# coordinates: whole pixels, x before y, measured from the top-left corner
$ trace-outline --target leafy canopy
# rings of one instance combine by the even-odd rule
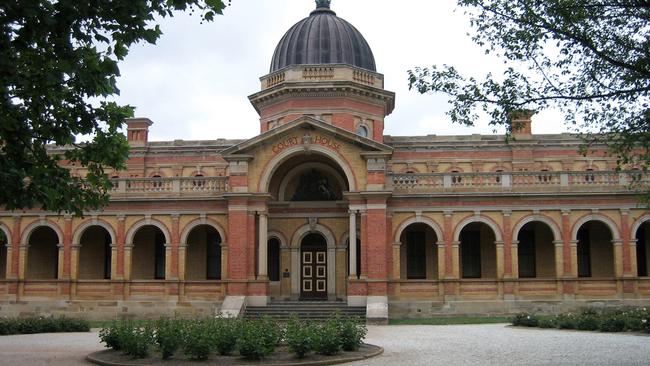
[[[8,210],[27,208],[40,205],[43,210],[82,214],[84,210],[96,209],[108,203],[108,192],[112,185],[104,169],[123,169],[128,155],[128,144],[119,129],[127,118],[133,115],[133,107],[118,105],[105,99],[120,92],[115,83],[119,75],[118,61],[125,59],[132,44],[143,41],[154,44],[162,33],[155,21],[156,17],[170,17],[177,11],[199,9],[204,21],[212,21],[227,5],[223,0],[5,0],[0,3],[0,86],[2,94],[0,105],[0,203]],[[85,177],[72,176],[63,164],[73,164],[89,172]],[[78,143],[76,136],[90,136],[90,142]]]
[[[489,74],[482,80],[464,77],[452,66],[426,68],[418,67],[409,71],[410,88],[415,88],[419,93],[442,92],[450,96],[451,109],[448,114],[454,122],[472,126],[481,111],[490,115],[492,125],[508,125],[508,115],[519,110],[539,110],[552,107],[562,110],[566,122],[573,131],[581,133],[587,143],[605,143],[619,159],[619,164],[638,164],[647,168],[650,162],[650,0],[458,0],[458,5],[469,14],[475,32],[472,39],[488,53],[495,53],[503,59],[507,67],[502,76]]]

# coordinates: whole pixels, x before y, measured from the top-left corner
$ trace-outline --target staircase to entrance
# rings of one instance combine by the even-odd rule
[[[286,321],[295,315],[302,320],[306,320],[323,321],[338,314],[343,317],[357,317],[365,320],[366,316],[366,306],[356,307],[348,306],[347,302],[337,301],[271,301],[267,306],[259,307],[252,307],[250,306],[245,309],[245,318],[256,318],[267,317],[281,321]]]

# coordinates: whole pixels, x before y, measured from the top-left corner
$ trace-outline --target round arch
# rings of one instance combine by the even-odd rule
[[[50,228],[55,231],[58,238],[58,244],[63,244],[63,233],[57,224],[49,220],[43,219],[42,220],[38,220],[28,225],[23,231],[21,237],[21,245],[25,246],[29,244],[29,240],[31,235],[37,228],[45,226]]]
[[[295,178],[298,174],[303,172],[307,169],[317,168],[327,172],[328,173],[337,178],[338,182],[341,187],[345,187],[345,185],[342,178],[336,170],[330,166],[326,164],[318,162],[307,162],[298,165],[292,168],[285,176],[281,181],[279,186],[278,197],[278,201],[286,201],[285,192],[287,186],[291,180]]]
[[[268,240],[275,238],[280,242],[280,246],[283,247],[287,247],[289,244],[285,236],[281,232],[277,231],[269,231],[267,237]]]
[[[601,214],[589,214],[580,218],[573,226],[571,237],[571,241],[572,240],[576,241],[578,232],[580,228],[586,223],[590,221],[598,221],[606,225],[609,229],[612,236],[613,241],[620,241],[620,234],[618,228],[613,220],[610,218]]]
[[[10,229],[5,225],[6,224],[0,223],[0,230],[5,236],[7,243],[5,244],[10,245],[13,243]]]
[[[116,244],[116,235],[111,225],[107,222],[103,220],[99,219],[94,219],[87,221],[78,226],[73,235],[73,242],[72,240],[73,245],[81,245],[81,239],[86,230],[94,226],[98,226],[104,228],[109,234],[111,238],[111,243]]]
[[[442,230],[438,224],[430,218],[422,216],[414,216],[409,218],[402,222],[396,231],[395,236],[395,243],[401,243],[400,239],[402,234],[407,227],[413,224],[424,224],[430,227],[435,232],[438,242],[442,242],[443,238]]]
[[[475,215],[466,218],[459,223],[456,227],[456,229],[454,232],[453,240],[457,242],[460,240],[460,235],[465,226],[477,222],[486,224],[487,226],[491,228],[495,236],[495,241],[499,242],[503,241],[502,233],[498,225],[491,219],[487,217],[480,215]]]
[[[632,239],[634,239],[638,230],[639,230],[644,223],[649,222],[650,222],[650,214],[646,214],[637,219],[632,226],[630,234],[631,234]]]
[[[308,150],[311,153],[317,153],[335,161],[343,171],[348,181],[348,189],[351,191],[356,191],[356,183],[354,173],[350,166],[342,157],[323,146],[312,144],[308,148],[304,145],[302,145],[286,149],[277,155],[268,162],[262,173],[258,187],[259,192],[269,192],[269,185],[276,170],[286,161],[292,157]]]
[[[303,238],[307,235],[313,233],[321,234],[326,240],[328,249],[336,247],[335,237],[330,229],[320,224],[311,225],[307,224],[297,229],[293,236],[291,242],[291,246],[299,249]]]
[[[187,240],[192,230],[200,226],[204,225],[209,226],[213,228],[217,231],[221,238],[221,245],[225,245],[227,242],[226,231],[222,228],[220,224],[214,220],[206,218],[200,218],[194,220],[187,224],[185,226],[181,234],[180,241],[180,245],[187,245]]]
[[[161,222],[157,220],[153,219],[142,219],[131,226],[127,233],[126,238],[126,245],[133,245],[133,240],[137,231],[141,228],[145,226],[154,226],[158,228],[162,231],[165,238],[165,244],[171,244],[170,236],[169,232],[166,226]]]
[[[534,215],[530,216],[527,216],[519,220],[519,222],[514,226],[512,239],[517,240],[519,233],[523,227],[527,224],[535,222],[540,222],[546,224],[553,234],[554,240],[557,241],[562,239],[561,232],[557,224],[550,218],[546,216],[542,215]]]

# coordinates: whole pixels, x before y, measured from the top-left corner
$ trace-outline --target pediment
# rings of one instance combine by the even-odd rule
[[[382,144],[370,139],[362,137],[343,129],[334,126],[316,118],[308,116],[303,116],[295,120],[266,132],[227,149],[222,152],[222,156],[226,159],[229,157],[235,158],[242,155],[250,155],[256,150],[264,146],[273,145],[275,149],[282,149],[299,145],[308,145],[312,144],[321,145],[336,150],[343,144],[350,144],[358,147],[362,152],[384,154],[390,155],[393,150],[390,146]]]

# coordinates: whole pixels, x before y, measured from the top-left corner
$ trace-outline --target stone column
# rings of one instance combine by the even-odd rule
[[[511,216],[512,212],[508,210],[502,211],[503,221],[503,259],[504,263],[503,274],[500,278],[510,278],[514,277],[513,270],[513,263],[514,261],[512,249],[513,243],[511,223]]]
[[[171,253],[170,266],[169,276],[165,279],[178,279],[180,276],[179,272],[180,264],[180,259],[179,255],[180,247],[180,214],[171,214],[172,221],[171,230]]]
[[[129,243],[130,244],[125,244],[123,249],[124,251],[124,279],[128,281],[132,279],[132,254],[133,244]]]
[[[66,249],[66,245],[63,243],[59,243],[58,245],[57,243],[58,251],[58,256],[57,275],[57,279],[64,279],[65,277],[64,278],[66,271],[65,265]]]
[[[563,248],[563,253],[562,251],[564,268],[563,269],[563,277],[575,277],[573,269],[573,258],[572,253],[570,217],[570,210],[562,210],[562,224]]]
[[[459,279],[462,277],[462,272],[460,266],[460,254],[459,249],[461,242],[459,241],[453,241],[451,245],[452,272],[452,278]]]
[[[519,278],[519,270],[518,253],[518,249],[519,241],[512,241],[511,246],[512,265],[512,269],[511,278]]]
[[[438,256],[437,255],[438,267],[438,279],[442,279],[445,277],[446,271],[445,259],[446,257],[446,244],[442,241],[438,241],[435,245],[437,246],[437,250]]]
[[[454,255],[458,256],[458,245],[454,246],[453,230],[452,219],[452,212],[446,211],[444,212],[443,233],[444,239],[446,246],[444,262],[445,274],[445,278],[458,278],[457,273],[456,275],[457,269],[454,263]]]
[[[125,245],[126,247],[125,238],[126,233],[125,226],[125,215],[118,215],[117,218],[118,221],[117,226],[117,243],[115,243],[115,252],[116,256],[114,258],[116,265],[116,275],[113,279],[123,279],[127,278],[125,274]]]
[[[350,209],[349,214],[349,242],[348,246],[349,258],[349,275],[350,279],[354,279],[358,278],[357,270],[356,266],[357,262],[357,248],[356,241],[357,243],[356,220],[356,211]]]
[[[266,212],[259,212],[259,223],[258,246],[258,279],[263,280],[267,280],[268,278],[268,217]]]
[[[70,258],[71,263],[70,270],[70,278],[73,280],[77,280],[79,277],[79,258],[81,245],[77,243],[73,243],[70,248],[71,249]]]
[[[367,279],[368,265],[368,239],[367,214],[367,210],[360,210],[360,228],[361,250],[361,266],[359,276],[359,278],[364,280]]]
[[[621,211],[621,223],[622,255],[622,275],[627,277],[636,275],[636,267],[634,273],[632,270],[632,258],[631,254],[632,250],[632,237],[636,234],[630,232],[631,229],[629,223],[629,210],[623,209]]]
[[[504,276],[504,242],[502,241],[495,241],[494,243],[496,247],[496,279],[502,279]]]
[[[577,255],[577,251],[578,241],[576,240],[572,240],[569,242],[570,246],[570,254],[571,266],[570,264],[571,270],[571,277],[576,278],[578,277],[578,270]]]
[[[63,248],[63,255],[60,259],[59,264],[59,268],[64,267],[59,272],[60,274],[59,279],[67,279],[71,278],[71,273],[73,264],[72,251],[72,216],[66,214],[64,217]]]
[[[18,273],[18,279],[21,280],[25,280],[27,276],[28,254],[29,244],[23,244],[25,245],[20,245],[19,250]]]
[[[563,252],[564,242],[561,240],[557,240],[553,241],[555,253],[555,278],[561,278],[563,274],[564,262]]]
[[[624,269],[623,246],[623,240],[612,240],[613,251],[614,265],[614,272],[616,278],[622,278]]]

